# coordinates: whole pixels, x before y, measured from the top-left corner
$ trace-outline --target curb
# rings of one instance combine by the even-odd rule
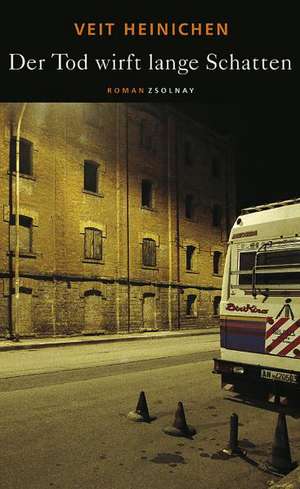
[[[0,346],[0,352],[3,351],[22,350],[35,349],[49,348],[67,346],[74,346],[92,344],[108,343],[129,341],[150,340],[158,340],[179,337],[200,336],[204,336],[219,333],[219,329],[213,328],[212,329],[193,331],[179,332],[161,334],[161,335],[146,336],[148,333],[143,333],[136,336],[101,337],[86,339],[75,339],[67,338],[60,341],[37,343],[21,344],[23,343],[15,343],[7,345]]]
[[[291,472],[286,476],[284,477],[274,484],[270,485],[271,489],[299,489],[300,487],[300,467],[298,467]]]

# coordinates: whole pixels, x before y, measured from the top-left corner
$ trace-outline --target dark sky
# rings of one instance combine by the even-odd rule
[[[298,179],[299,170],[298,153],[298,136],[296,107],[290,102],[283,101],[273,103],[267,102],[232,104],[196,104],[190,105],[185,103],[183,108],[186,112],[220,132],[232,136],[235,147],[235,152],[237,179],[237,192],[238,210],[243,207],[292,198],[300,196],[300,183]]]

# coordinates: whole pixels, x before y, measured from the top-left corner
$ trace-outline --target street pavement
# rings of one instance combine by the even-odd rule
[[[73,371],[79,369],[84,369],[102,366],[121,365],[153,359],[160,359],[198,353],[219,350],[219,334],[210,334],[208,335],[161,338],[160,341],[148,341],[150,340],[125,342],[121,341],[109,342],[105,341],[94,343],[78,345],[68,344],[68,349],[65,345],[54,348],[36,349],[32,347],[21,351],[13,350],[0,352],[0,378],[5,378],[53,372]]]
[[[5,338],[0,338],[0,352],[14,350],[40,348],[46,348],[62,346],[67,346],[103,343],[128,341],[136,341],[150,339],[158,339],[178,337],[195,336],[219,333],[219,328],[202,328],[198,329],[165,331],[155,331],[132,333],[124,333],[100,335],[84,335],[64,336],[38,337],[22,338],[18,341],[8,340]]]
[[[166,487],[177,489],[264,489],[277,478],[262,471],[261,466],[271,455],[271,448],[276,419],[276,414],[227,400],[227,395],[220,388],[220,378],[212,373],[213,357],[218,354],[219,338],[217,334],[200,336],[190,336],[149,341],[104,343],[40,349],[1,351],[0,356],[0,408],[1,458],[0,487],[7,489],[42,489],[51,487],[65,489],[162,489]],[[170,437],[163,432],[163,428],[172,424],[178,401],[183,401],[187,422],[195,427],[197,432],[193,439]],[[239,434],[240,446],[247,450],[247,458],[224,458],[220,452],[228,443],[230,415],[233,411],[239,415]],[[151,423],[134,423],[127,418],[128,412],[134,410],[141,390],[145,391],[150,414],[158,418]],[[288,417],[292,460],[300,459],[299,421]]]

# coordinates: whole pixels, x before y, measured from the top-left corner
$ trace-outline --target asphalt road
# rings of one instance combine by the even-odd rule
[[[224,399],[226,395],[220,389],[220,379],[211,373],[213,356],[217,354],[218,338],[214,334],[203,337],[177,338],[117,344],[88,345],[40,350],[0,352],[0,421],[1,455],[0,487],[7,489],[42,489],[47,488],[76,489],[161,489],[167,487],[171,489],[264,489],[268,482],[277,478],[262,471],[260,465],[270,457],[276,414]],[[219,451],[227,445],[230,414],[234,411],[238,413],[240,421],[240,445],[247,450],[247,459],[236,457],[224,460]],[[170,437],[161,430],[173,422],[178,401],[183,401],[187,422],[198,430],[193,439]],[[151,424],[131,422],[127,418],[128,412],[134,410],[141,390],[145,390],[150,414],[158,417]],[[289,417],[288,424],[293,459],[300,459],[300,444],[299,421]]]

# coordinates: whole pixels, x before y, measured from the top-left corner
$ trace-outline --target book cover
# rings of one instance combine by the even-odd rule
[[[291,5],[262,5],[247,2],[235,6],[183,5],[137,11],[100,4],[88,10],[70,10],[67,14],[53,5],[7,7],[0,33],[0,207],[0,355],[4,364],[0,381],[4,468],[0,476],[4,488],[135,488],[146,487],[231,488],[264,487],[270,476],[256,468],[270,455],[270,414],[239,407],[239,414],[244,420],[243,448],[252,449],[250,464],[219,454],[228,441],[228,427],[231,411],[212,372],[212,357],[218,353],[222,280],[230,228],[243,208],[298,198],[297,159],[296,13]],[[159,342],[144,341],[140,338],[160,338]],[[299,454],[297,439],[292,448]]]

